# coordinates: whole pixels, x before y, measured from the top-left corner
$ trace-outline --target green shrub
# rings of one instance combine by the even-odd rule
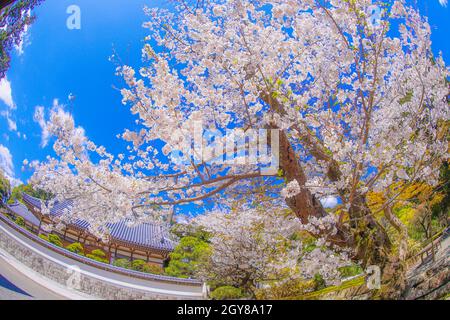
[[[105,252],[103,252],[103,251],[99,249],[96,249],[92,251],[91,254],[96,256],[100,258],[105,258],[106,256]]]
[[[311,291],[315,289],[315,284],[313,280],[295,279],[289,279],[288,281],[276,282],[272,283],[268,286],[264,286],[260,288],[256,289],[255,295],[256,299],[261,300],[276,300],[299,296]]]
[[[326,282],[321,274],[317,273],[318,274],[315,274],[313,279],[314,287],[314,291],[320,290],[325,288],[326,286]]]
[[[107,259],[98,257],[98,256],[91,254],[87,254],[86,257],[91,259],[94,260],[99,261],[97,262],[109,263],[109,261]]]
[[[15,223],[20,226],[23,227],[25,226],[25,221],[23,217],[19,216],[17,216],[15,220]]]
[[[131,264],[129,260],[127,259],[121,258],[123,259],[118,259],[113,262],[113,265],[117,267],[125,268],[129,269],[131,268]]]
[[[242,290],[242,289],[231,286],[223,286],[218,288],[211,292],[210,297],[215,300],[220,300],[237,299],[242,298],[245,296]]]
[[[40,238],[46,241],[50,241],[49,240],[47,236],[48,235],[43,234],[39,234],[39,238]]]
[[[131,264],[131,269],[138,271],[139,271],[143,272],[145,267],[146,263],[144,260],[136,259],[137,260],[133,260]]]
[[[141,272],[149,273],[154,274],[164,274],[164,270],[161,266],[153,264],[148,263],[142,259],[138,259],[134,260],[131,262],[127,259],[118,259],[113,262],[114,267],[115,266],[130,269]]]
[[[72,252],[80,255],[84,255],[84,249],[81,243],[75,242],[77,243],[73,243],[67,246],[66,245],[66,249]]]
[[[153,264],[149,264],[147,263],[144,267],[142,271],[147,273],[161,275],[165,273],[163,268],[161,266]]]
[[[195,277],[197,271],[200,265],[203,265],[207,260],[211,253],[211,248],[208,243],[200,239],[190,236],[182,238],[174,250],[170,255],[170,261],[165,271],[166,275],[183,278]]]
[[[349,266],[345,266],[338,269],[342,278],[346,278],[355,276],[360,274],[364,271],[363,270],[359,265],[351,265]]]
[[[86,257],[87,257],[94,260],[105,263],[109,263],[108,259],[106,259],[106,255],[103,251],[99,249],[96,249],[91,252],[91,253],[86,255]]]
[[[53,244],[57,246],[62,247],[63,245],[61,240],[59,236],[54,234],[49,234],[48,237],[48,241]]]

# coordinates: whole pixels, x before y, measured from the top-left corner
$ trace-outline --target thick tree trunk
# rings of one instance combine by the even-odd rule
[[[301,187],[301,192],[293,197],[286,199],[287,204],[297,216],[304,224],[308,223],[308,219],[312,216],[320,218],[326,216],[327,214],[319,200],[305,187],[307,180],[306,176],[288,139],[286,134],[283,130],[280,134],[280,170],[281,168],[288,183],[292,181],[296,180]]]
[[[353,203],[349,210],[350,226],[355,238],[356,259],[362,262],[362,266],[376,265],[383,269],[388,260],[388,258],[391,248],[389,237],[385,229],[376,221],[368,207],[365,195],[357,194],[354,199]]]
[[[329,214],[324,209],[319,199],[311,193],[306,186],[307,178],[292,146],[285,132],[281,130],[280,135],[280,167],[288,183],[296,179],[301,188],[301,192],[293,197],[286,199],[286,202],[290,209],[293,211],[303,224],[307,224],[310,217],[322,218]],[[353,239],[349,231],[342,226],[337,226],[337,233],[327,237],[327,240],[340,247],[353,247]]]
[[[350,229],[339,223],[337,234],[327,239],[333,244],[341,247],[345,246],[350,248],[354,248],[356,252],[355,259],[358,260],[362,259],[364,265],[371,263],[383,266],[386,261],[387,253],[390,249],[391,245],[385,230],[376,222],[369,209],[366,202],[365,195],[358,195],[349,211],[349,215],[351,222]],[[325,210],[320,202],[306,187],[307,178],[296,154],[287,136],[286,132],[282,130],[280,133],[280,167],[283,171],[284,176],[288,182],[296,180],[302,189],[300,193],[293,197],[286,199],[287,204],[293,212],[297,215],[303,224],[307,224],[310,217],[324,217],[328,214]],[[294,127],[298,132],[302,144],[317,160],[329,162],[327,175],[330,181],[338,181],[341,176],[338,163],[331,157],[327,154],[326,150],[315,141],[314,137],[307,131],[303,131],[299,128]],[[272,93],[261,93],[260,98],[269,105],[273,111],[281,114],[285,114],[284,106],[272,97]],[[341,189],[340,196],[344,195],[346,191]]]
[[[398,243],[397,254],[391,254],[388,261],[383,269],[382,278],[382,288],[380,297],[384,299],[396,299],[400,298],[406,287],[406,274],[407,268],[406,261],[408,253],[408,232],[407,228],[393,212],[391,207],[389,206],[384,210],[386,218],[390,224],[399,234],[399,239]]]

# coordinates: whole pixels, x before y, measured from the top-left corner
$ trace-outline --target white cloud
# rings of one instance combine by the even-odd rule
[[[31,44],[30,36],[29,35],[29,31],[30,25],[25,25],[23,30],[20,35],[20,41],[15,47],[17,51],[18,55],[22,55],[24,52],[24,48],[29,45]],[[29,10],[24,14],[29,17],[31,16],[31,10]]]
[[[41,147],[43,147],[47,146],[50,136],[45,119],[45,114],[44,107],[42,106],[36,106],[33,118],[36,123],[38,123],[41,128],[42,132],[41,137]]]
[[[7,105],[9,109],[15,109],[15,107],[12,96],[11,84],[7,79],[6,77],[0,80],[0,100],[1,100]]]
[[[0,170],[3,171],[6,177],[10,182],[13,187],[22,183],[19,179],[15,178],[14,170],[14,166],[11,153],[10,152],[8,148],[1,144],[0,145]]]
[[[0,80],[0,99],[7,107],[8,108],[0,113],[0,114],[6,118],[8,126],[9,131],[17,131],[17,123],[11,118],[11,114],[14,109],[16,109],[16,106],[13,100],[12,93],[11,84],[6,77]]]
[[[442,6],[446,7],[448,2],[448,0],[439,0],[439,2]]]
[[[12,120],[9,116],[8,114],[6,117],[7,118],[8,126],[9,130],[12,131],[17,131],[17,126],[16,122]]]
[[[338,200],[337,197],[333,196],[328,196],[324,198],[323,198],[320,200],[323,206],[323,207],[328,208],[334,208],[338,204]]]
[[[0,145],[0,167],[6,175],[12,176],[14,173],[14,168],[12,160],[12,156],[8,148],[7,148],[1,144]]]

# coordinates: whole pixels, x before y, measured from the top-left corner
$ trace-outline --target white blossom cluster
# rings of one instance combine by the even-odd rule
[[[208,270],[203,270],[203,276],[209,280],[214,279],[238,285],[241,280],[250,275],[254,282],[275,281],[287,281],[287,279],[312,279],[315,274],[320,274],[330,284],[339,282],[340,278],[339,268],[348,265],[350,261],[346,254],[339,254],[323,247],[323,243],[317,242],[317,248],[309,252],[303,252],[302,248],[303,244],[300,240],[294,240],[293,235],[300,230],[298,222],[294,216],[272,210],[250,209],[241,209],[232,213],[215,212],[195,218],[193,223],[200,226],[212,235],[210,240],[212,249],[211,261],[207,266]]]
[[[71,199],[74,207],[61,219],[81,218],[91,223],[93,233],[104,234],[106,223],[124,219],[158,219],[172,214],[171,207],[188,203],[202,204],[206,199],[228,202],[227,191],[237,186],[251,192],[254,179],[273,185],[277,178],[260,177],[258,165],[246,166],[228,164],[212,165],[197,162],[199,149],[192,151],[190,138],[197,122],[201,120],[205,128],[223,131],[229,127],[252,128],[278,128],[286,133],[306,176],[306,183],[290,182],[281,195],[282,199],[292,197],[311,185],[311,192],[320,197],[338,194],[344,208],[348,208],[357,194],[384,190],[395,182],[420,180],[432,185],[437,184],[439,164],[448,157],[448,143],[442,136],[443,123],[449,119],[447,69],[441,56],[433,56],[431,49],[431,29],[426,19],[402,1],[379,2],[370,0],[351,1],[333,0],[325,2],[310,0],[214,0],[194,9],[179,5],[174,12],[145,8],[150,20],[144,24],[149,33],[142,51],[144,62],[139,71],[127,66],[118,66],[117,73],[125,80],[126,88],[122,89],[123,102],[136,117],[136,127],[124,130],[120,137],[130,143],[125,153],[113,155],[87,138],[83,129],[76,126],[72,117],[61,108],[54,109],[45,123],[46,130],[57,139],[54,146],[58,159],[49,158],[41,164],[32,163],[36,170],[32,180],[35,185],[55,195],[56,200]],[[384,6],[379,24],[371,25],[367,8],[375,4]],[[177,164],[169,156],[174,149],[189,155],[192,162]],[[336,166],[340,175],[331,177],[328,173],[331,165]],[[164,148],[156,147],[163,141]]]
[[[282,197],[286,199],[286,198],[290,198],[295,196],[301,192],[300,186],[297,180],[294,179],[286,185],[286,187],[282,189],[281,194]]]

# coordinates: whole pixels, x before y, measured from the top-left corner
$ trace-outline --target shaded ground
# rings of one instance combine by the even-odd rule
[[[4,276],[0,274],[0,287],[2,287],[10,291],[13,291],[19,294],[24,295],[30,296],[30,295],[21,289],[16,286],[7,279]]]
[[[0,300],[32,300],[33,298],[28,295],[21,294],[11,290],[7,289],[3,287],[0,287]]]

